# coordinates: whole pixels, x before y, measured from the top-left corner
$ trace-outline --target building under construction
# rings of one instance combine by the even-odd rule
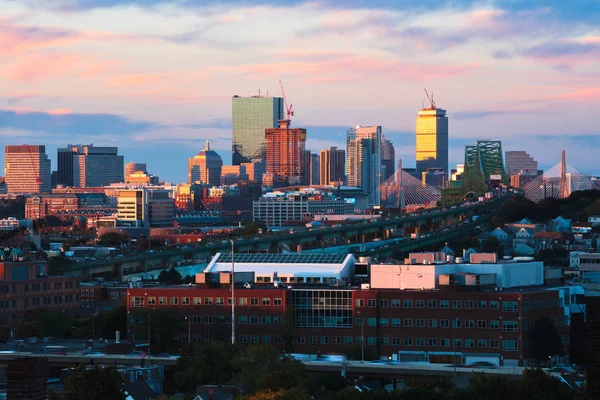
[[[44,145],[7,145],[5,148],[5,180],[7,189],[7,193],[42,193],[51,191],[51,162],[46,153]]]
[[[290,120],[279,120],[279,128],[268,128],[265,130],[266,150],[266,172],[273,177],[273,186],[276,187],[286,186],[300,183],[304,174],[302,159],[302,154],[305,149],[306,135],[306,129],[300,128],[290,128]]]

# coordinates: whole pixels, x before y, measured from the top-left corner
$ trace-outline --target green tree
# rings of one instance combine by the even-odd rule
[[[482,252],[492,253],[496,253],[499,257],[503,257],[504,255],[504,246],[496,237],[492,236],[490,236],[483,244],[482,248]]]
[[[180,273],[172,267],[169,269],[165,269],[161,271],[158,277],[158,281],[163,284],[170,285],[181,284],[182,282],[182,277]]]
[[[116,232],[108,232],[99,237],[98,242],[100,245],[109,246],[119,246],[127,242],[131,238],[127,235]]]
[[[54,276],[58,276],[63,274],[71,267],[72,263],[70,259],[66,257],[64,253],[62,253],[56,257],[48,257],[48,274]]]
[[[141,325],[140,330],[135,337],[144,340],[148,340],[148,331],[150,331],[150,341],[151,353],[174,352],[178,351],[179,346],[176,336],[182,331],[182,317],[177,310],[153,310],[149,311],[137,311],[133,313],[133,316],[143,321]],[[150,330],[147,328],[150,324]]]
[[[515,385],[514,382],[509,382],[504,376],[492,375],[488,375],[484,373],[479,373],[475,372],[469,381],[469,386],[468,391],[479,399],[494,400],[514,399],[520,397],[518,385]]]
[[[535,369],[525,369],[523,372],[522,389],[521,398],[531,400],[567,400],[572,398],[572,394],[568,391],[563,383],[557,378],[548,374],[539,368]]]
[[[232,348],[230,343],[214,341],[204,343],[191,343],[183,347],[176,368],[175,378],[178,391],[190,394],[195,391],[196,387],[203,384],[226,384],[232,379],[232,362],[234,353],[238,348]]]
[[[71,331],[74,321],[74,317],[68,314],[61,312],[42,308],[38,308],[34,312],[30,320],[25,322],[24,325],[29,325],[33,336],[42,337],[69,338],[71,337]]]
[[[126,398],[123,380],[118,371],[113,367],[102,367],[96,366],[92,367],[80,366],[70,371],[65,381],[65,394],[60,397],[63,400],[79,400],[83,399],[90,400],[107,400],[105,399],[123,400]]]
[[[532,352],[535,358],[536,362],[541,363],[548,361],[551,356],[557,355],[562,356],[564,352],[559,333],[552,320],[546,317],[542,317],[537,320],[533,328],[529,332]]]

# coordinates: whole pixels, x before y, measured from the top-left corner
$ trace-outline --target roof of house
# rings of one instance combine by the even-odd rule
[[[534,238],[541,239],[545,239],[562,240],[564,237],[562,233],[558,232],[535,232],[534,237]]]
[[[151,400],[157,398],[158,394],[151,389],[145,381],[141,380],[129,382],[125,384],[126,393],[127,395],[126,400]]]

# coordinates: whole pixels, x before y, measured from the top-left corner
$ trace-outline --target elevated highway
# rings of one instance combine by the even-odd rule
[[[401,242],[393,246],[363,253],[358,249],[356,255],[388,255],[394,252],[413,250],[433,244],[439,243],[462,234],[469,229],[486,223],[494,212],[510,197],[510,193],[504,196],[462,207],[387,218],[351,224],[307,230],[275,235],[262,235],[251,238],[242,238],[235,240],[235,252],[272,251],[282,248],[288,248],[294,251],[300,251],[304,248],[332,247],[350,242],[357,243],[371,242],[375,239],[388,239],[405,235],[409,230],[420,234],[428,231],[435,232],[428,236],[416,240]],[[110,259],[79,263],[72,266],[64,273],[69,276],[81,276],[88,279],[94,276],[102,276],[121,279],[124,273],[144,272],[179,262],[196,263],[206,262],[217,252],[231,252],[231,245],[228,240],[218,243],[209,243],[179,248],[142,253]],[[454,229],[444,230],[445,228],[459,223],[466,218],[471,218],[476,215],[480,218],[469,224],[463,224]]]

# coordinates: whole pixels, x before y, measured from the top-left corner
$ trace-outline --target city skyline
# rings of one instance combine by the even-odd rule
[[[593,108],[598,99],[600,40],[594,22],[600,11],[599,6],[578,7],[550,1],[540,8],[525,2],[444,2],[421,13],[422,6],[409,6],[407,2],[370,1],[368,9],[357,2],[252,4],[230,1],[226,6],[208,2],[58,1],[51,4],[34,0],[19,2],[0,1],[0,35],[5,52],[0,56],[0,137],[4,144],[44,144],[56,170],[56,149],[76,140],[101,146],[118,146],[126,161],[147,162],[154,173],[171,182],[185,182],[186,163],[208,139],[227,165],[231,164],[231,96],[262,93],[281,96],[277,80],[282,79],[296,114],[293,125],[307,128],[307,149],[316,152],[334,145],[342,148],[348,126],[380,124],[407,168],[414,164],[414,115],[424,102],[423,87],[432,88],[440,107],[446,109],[451,119],[449,169],[463,161],[464,145],[484,136],[502,141],[505,150],[527,150],[543,169],[556,164],[562,148],[577,156],[577,168],[587,173],[600,174],[594,158],[600,144],[594,138],[600,121]],[[267,19],[274,22],[270,30],[285,22],[285,34],[276,41],[258,23]],[[160,35],[152,30],[160,25]]]

